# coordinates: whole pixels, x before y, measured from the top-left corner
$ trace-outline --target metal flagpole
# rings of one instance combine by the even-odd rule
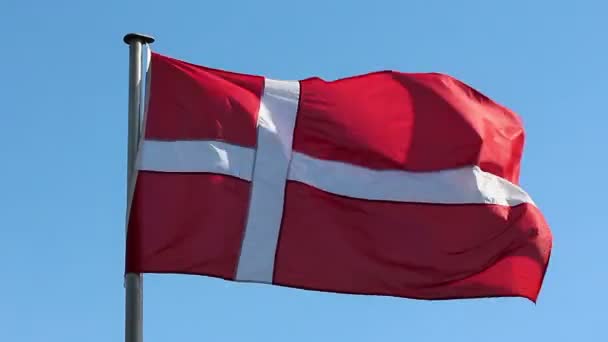
[[[135,33],[131,33],[124,36],[124,42],[129,45],[129,83],[128,116],[127,191],[127,219],[133,191],[135,161],[139,139],[140,129],[141,90],[142,72],[142,50],[143,44],[149,44],[154,42],[154,38],[150,36]],[[143,342],[143,287],[141,274],[129,273],[125,277],[125,342]]]

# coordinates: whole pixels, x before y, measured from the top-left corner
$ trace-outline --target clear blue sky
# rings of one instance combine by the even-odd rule
[[[194,276],[155,275],[145,277],[145,339],[153,341],[608,341],[608,268],[605,248],[608,237],[607,191],[608,63],[608,3],[602,0],[418,1],[117,1],[49,1],[3,0],[0,4],[0,230],[0,341],[119,341],[123,340],[124,300],[123,280],[128,47],[121,42],[125,32],[140,31],[156,35],[155,51],[203,65],[285,79],[319,76],[330,79],[381,69],[445,72],[459,78],[521,114],[528,132],[521,181],[549,220],[555,239],[551,262],[537,306],[521,298],[432,301],[327,294],[259,285],[240,284]]]

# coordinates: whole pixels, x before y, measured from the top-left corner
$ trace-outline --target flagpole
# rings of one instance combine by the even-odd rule
[[[124,42],[129,45],[129,80],[128,115],[128,140],[127,163],[127,216],[132,198],[133,177],[135,169],[135,162],[140,130],[140,119],[142,76],[142,49],[144,44],[149,44],[154,42],[154,38],[150,36],[134,33],[130,33],[124,36]],[[125,342],[143,342],[143,282],[142,275],[137,273],[126,273],[125,278]]]

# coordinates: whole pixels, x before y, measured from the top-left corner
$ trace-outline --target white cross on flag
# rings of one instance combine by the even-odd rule
[[[518,184],[524,140],[523,124],[515,113],[452,77],[435,73],[376,72],[328,82],[316,77],[293,82],[206,68],[155,53],[151,55],[149,95],[137,159],[136,183],[128,224],[126,272],[192,274],[338,293],[381,295],[425,299],[519,296],[536,302],[550,257],[552,236],[546,221],[529,195]]]

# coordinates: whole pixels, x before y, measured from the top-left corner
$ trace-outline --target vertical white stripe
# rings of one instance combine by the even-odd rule
[[[255,157],[250,204],[245,232],[236,274],[236,280],[267,283],[272,283],[275,255],[283,212],[285,185],[292,153],[293,134],[298,107],[300,86],[298,81],[281,81],[266,79],[258,116],[258,127],[257,148]]]

